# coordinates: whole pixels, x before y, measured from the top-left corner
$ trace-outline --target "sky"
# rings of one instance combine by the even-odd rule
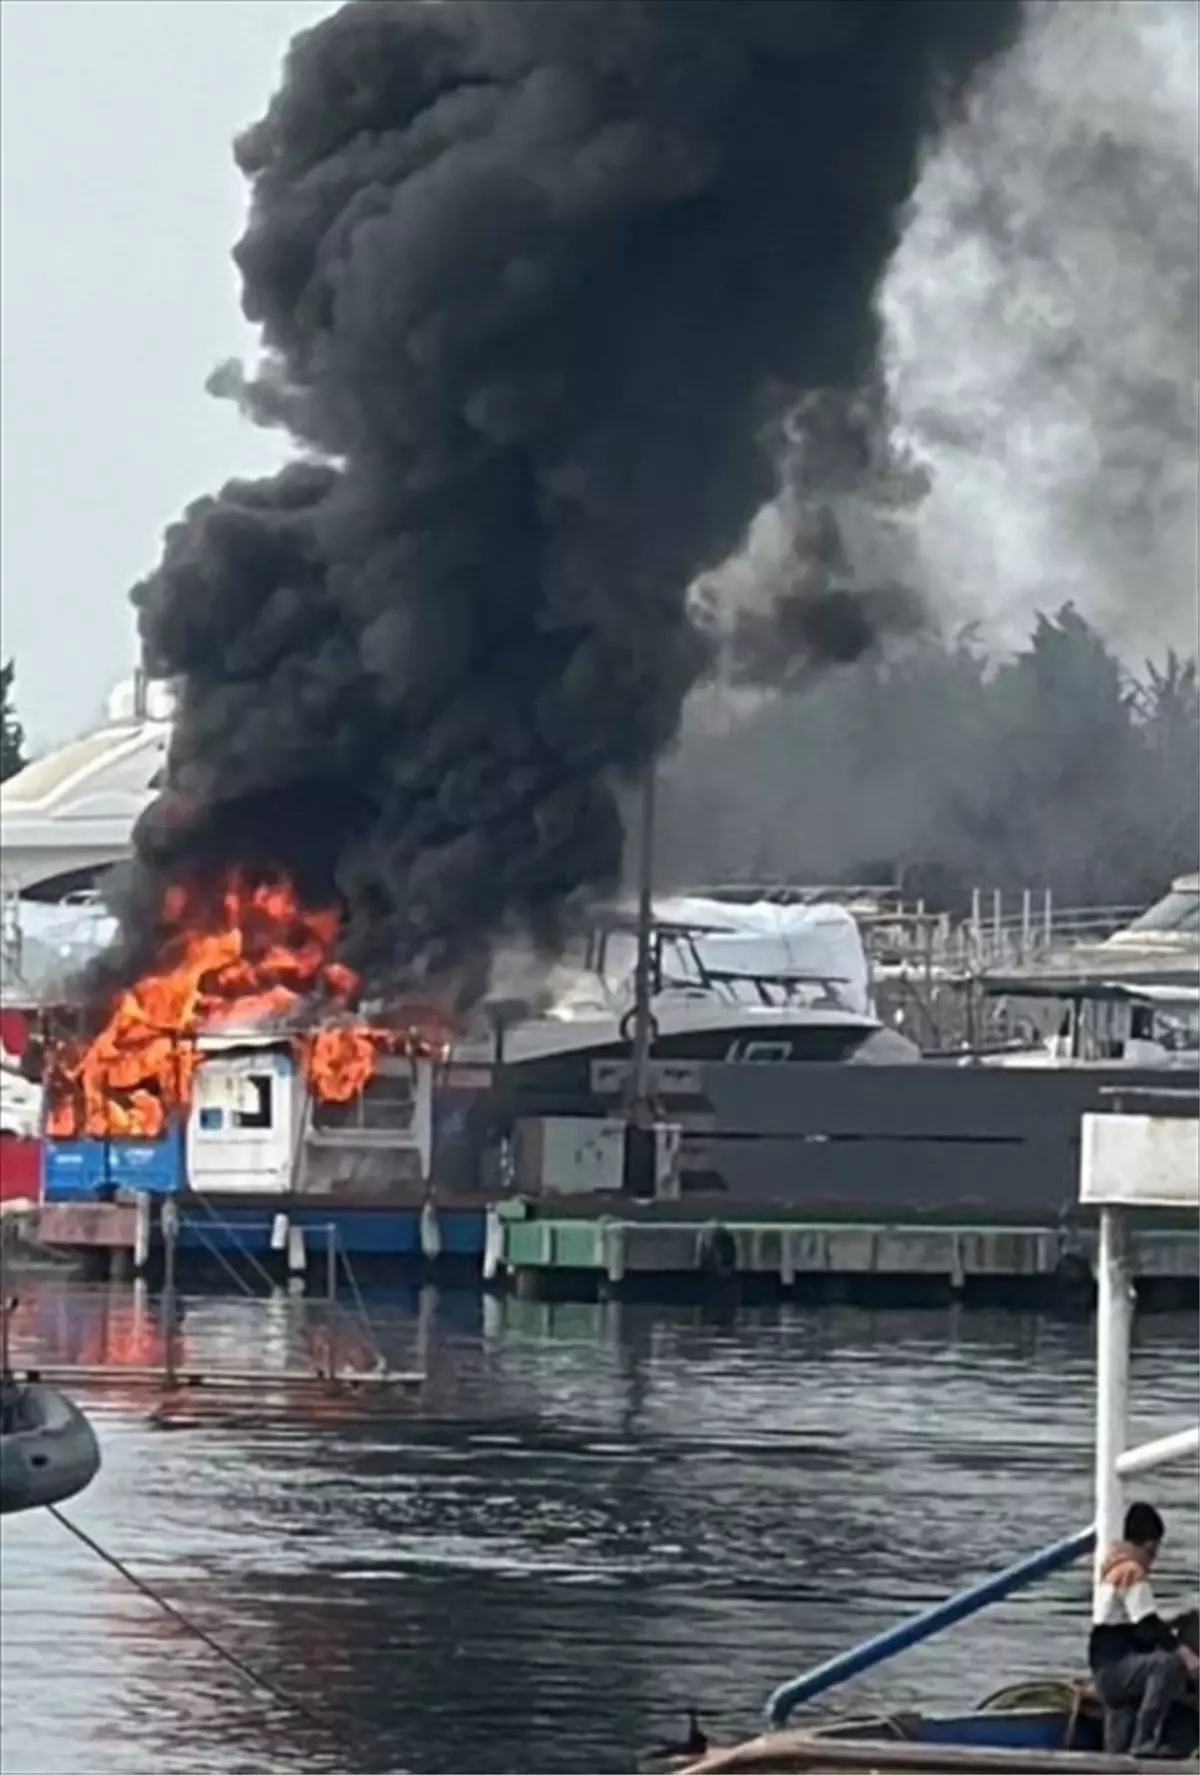
[[[1071,596],[1133,654],[1195,644],[1196,433],[1195,238],[1197,45],[1194,0],[1099,0],[1091,7],[1052,8],[982,93],[976,117],[938,146],[917,189],[912,221],[882,292],[896,409],[911,433],[962,439],[971,486],[943,471],[927,512],[928,556],[961,603],[963,586],[983,587],[971,617],[1014,616],[1023,635],[1032,611]],[[290,36],[332,8],[333,0],[2,0],[0,17],[0,658],[15,657],[17,709],[35,750],[95,725],[109,692],[132,672],[136,646],[127,590],[157,562],[161,533],[190,500],[236,475],[270,471],[286,446],[203,392],[215,364],[253,350],[229,253],[242,228],[246,192],[232,161],[232,139],[269,101]],[[1035,327],[1014,324],[1008,259],[989,259],[983,216],[997,216],[1024,288],[1055,300],[1054,347],[1070,334],[1074,377],[1046,378]],[[1133,191],[1110,189],[1095,160],[1111,136],[1139,155]],[[1186,410],[1165,456],[1162,425],[1142,423],[1166,371]],[[1046,210],[1054,216],[1052,255],[1040,244]],[[1137,464],[1132,511],[1125,484]],[[988,415],[986,436],[966,417]],[[1029,380],[1045,397],[1033,412]],[[1150,571],[1146,526],[1158,551]]]
[[[249,351],[254,338],[241,316],[230,250],[241,230],[246,192],[232,161],[231,141],[269,100],[289,37],[330,9],[329,0],[3,0],[0,26],[0,655],[16,659],[16,706],[34,750],[93,726],[115,684],[130,675],[136,649],[127,591],[156,561],[162,531],[188,501],[235,474],[267,470],[279,461],[283,446],[204,393],[204,380],[217,361]]]

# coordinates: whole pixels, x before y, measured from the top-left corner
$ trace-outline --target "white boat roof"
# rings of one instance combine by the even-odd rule
[[[1189,982],[1147,984],[1091,975],[1047,972],[1039,975],[995,976],[985,977],[982,983],[984,994],[989,997],[1068,999],[1099,1002],[1124,1001],[1179,1006],[1200,1004],[1200,984],[1194,985]]]
[[[128,854],[132,826],[152,796],[166,760],[171,728],[160,698],[149,715],[137,717],[123,686],[110,701],[109,717],[103,726],[69,742],[33,762],[0,786],[0,850],[4,887],[10,892],[26,892],[72,871],[110,866]]]

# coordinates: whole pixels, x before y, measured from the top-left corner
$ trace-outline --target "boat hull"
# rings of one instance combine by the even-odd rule
[[[910,1215],[943,1217],[956,1223],[1054,1225],[1077,1204],[1081,1117],[1108,1107],[1114,1090],[1181,1086],[1178,1073],[1106,1066],[1023,1072],[932,1062],[916,1065],[669,1060],[655,1056],[652,1082],[665,1119],[682,1125],[681,1193],[716,1205],[729,1217],[786,1211],[812,1219]],[[465,1119],[459,1139],[480,1145],[525,1119],[541,1115],[602,1116],[619,1110],[628,1070],[626,1061],[575,1054],[519,1063],[498,1071],[492,1091]],[[435,1156],[450,1185],[452,1143],[448,1130]]]
[[[677,1775],[821,1775],[869,1769],[883,1775],[1038,1775],[1040,1771],[1094,1775],[1163,1767],[1163,1763],[1103,1755],[1103,1713],[1088,1684],[1057,1682],[1022,1684],[1001,1693],[977,1709],[961,1713],[899,1713],[883,1717],[851,1719],[808,1730],[775,1732],[673,1764]],[[1195,1700],[1174,1709],[1168,1724],[1165,1748],[1177,1757],[1196,1760],[1197,1716]]]

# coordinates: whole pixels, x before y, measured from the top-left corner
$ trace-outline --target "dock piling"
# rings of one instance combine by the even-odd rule
[[[177,1309],[176,1271],[179,1224],[178,1208],[173,1199],[167,1198],[163,1203],[161,1218],[164,1258],[164,1268],[161,1304],[164,1343],[163,1374],[164,1386],[170,1390],[176,1383],[176,1333]]]
[[[1095,1454],[1096,1584],[1103,1559],[1121,1534],[1124,1511],[1124,1489],[1117,1464],[1127,1448],[1129,1413],[1129,1373],[1134,1304],[1128,1232],[1123,1216],[1114,1208],[1101,1211],[1097,1268],[1097,1344]]]

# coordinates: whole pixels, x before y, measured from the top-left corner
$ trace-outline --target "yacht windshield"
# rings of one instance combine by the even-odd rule
[[[1172,891],[1148,910],[1128,927],[1129,932],[1166,932],[1195,933],[1200,931],[1200,893]]]

